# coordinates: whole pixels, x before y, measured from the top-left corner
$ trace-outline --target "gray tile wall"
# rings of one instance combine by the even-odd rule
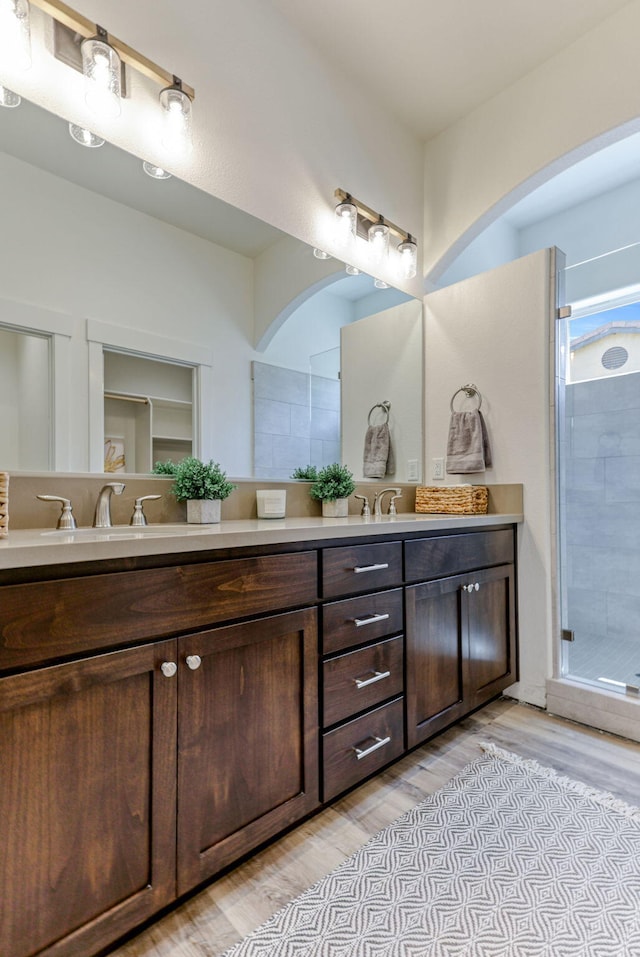
[[[570,673],[592,679],[606,677],[627,683],[640,684],[640,511],[640,373],[623,375],[566,385],[565,529],[567,552],[567,590],[568,626],[575,631],[576,640],[569,650]]]
[[[253,362],[254,404],[254,475],[259,478],[288,479],[295,468],[311,464],[320,467],[340,460],[340,381],[257,362]]]

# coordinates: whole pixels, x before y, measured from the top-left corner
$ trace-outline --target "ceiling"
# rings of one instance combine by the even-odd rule
[[[550,58],[625,5],[629,0],[436,0],[322,0],[316,3],[297,0],[269,0],[322,55],[353,81],[372,94],[422,139],[428,140]]]

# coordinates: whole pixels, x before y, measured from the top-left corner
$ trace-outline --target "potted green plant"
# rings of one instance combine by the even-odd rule
[[[333,463],[321,469],[318,473],[317,478],[311,486],[310,493],[311,497],[322,502],[322,514],[326,517],[348,517],[348,498],[354,491],[356,487],[352,472],[345,466],[338,463]]]
[[[220,521],[220,502],[229,496],[236,486],[229,481],[219,465],[211,460],[206,463],[194,457],[187,457],[175,466],[174,483],[171,490],[178,501],[187,501],[187,523],[216,523]]]
[[[317,466],[311,465],[301,467],[297,467],[291,475],[291,480],[306,481],[316,481],[318,477]]]

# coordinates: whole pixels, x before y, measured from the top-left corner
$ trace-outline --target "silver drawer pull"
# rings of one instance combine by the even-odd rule
[[[384,738],[374,737],[375,743],[368,748],[364,749],[354,746],[353,749],[358,760],[362,759],[388,744],[391,740],[390,735]]]
[[[387,613],[383,614],[374,614],[369,616],[365,618],[356,618],[352,619],[353,623],[358,627],[360,627],[389,619],[390,615]]]
[[[374,670],[373,676],[367,679],[361,679],[357,678],[353,679],[358,689],[361,689],[386,678],[390,677],[391,673],[390,671],[380,672]]]
[[[358,574],[359,573],[388,569],[390,565],[387,563],[381,563],[365,566],[357,566],[353,568],[354,573]]]

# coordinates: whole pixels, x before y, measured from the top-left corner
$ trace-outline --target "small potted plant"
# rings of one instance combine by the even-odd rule
[[[229,481],[219,465],[211,460],[206,463],[194,457],[186,457],[174,467],[174,483],[171,490],[178,501],[187,501],[187,522],[212,524],[220,522],[220,502],[229,496],[236,486]]]
[[[297,467],[291,475],[291,480],[306,481],[316,481],[318,477],[317,466],[311,465],[301,467]]]
[[[311,486],[310,493],[311,497],[322,502],[322,514],[326,517],[348,517],[348,498],[354,491],[356,487],[352,472],[346,467],[336,462],[321,469],[318,473],[317,478]]]

